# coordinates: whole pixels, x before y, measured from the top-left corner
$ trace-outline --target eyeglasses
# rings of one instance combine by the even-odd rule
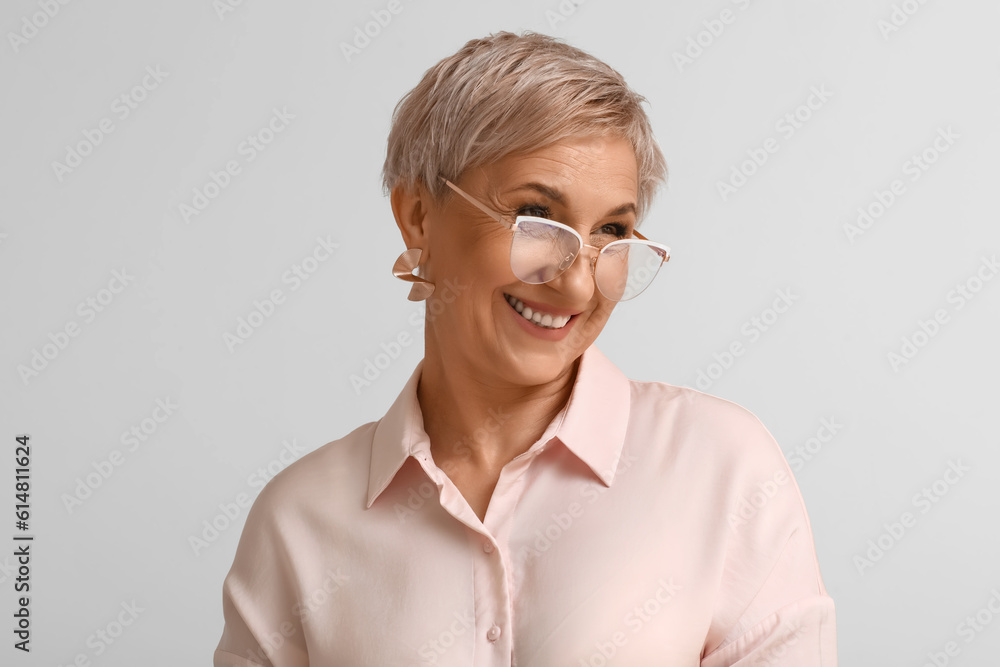
[[[506,228],[513,231],[510,253],[511,268],[518,279],[527,284],[543,284],[555,279],[573,264],[584,247],[596,251],[590,261],[591,271],[600,292],[611,301],[625,301],[636,297],[649,286],[661,267],[670,257],[670,247],[649,240],[633,229],[634,238],[614,240],[596,245],[585,244],[577,231],[566,225],[546,218],[518,215],[513,221],[474,198],[445,178],[440,177],[449,187]],[[603,236],[614,238],[611,234]]]

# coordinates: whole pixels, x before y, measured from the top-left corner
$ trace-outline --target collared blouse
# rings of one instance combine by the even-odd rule
[[[797,485],[776,440],[752,413],[735,403],[685,387],[629,379],[593,345],[582,356],[570,399],[534,445],[503,467],[482,522],[433,458],[416,392],[422,360],[384,417],[314,450],[275,476],[260,493],[248,514],[233,564],[223,584],[224,631],[214,655],[215,667],[347,667],[440,665],[469,667],[740,666],[834,667],[837,663],[834,603],[823,586],[807,512]],[[511,418],[499,406],[481,428],[495,429]]]

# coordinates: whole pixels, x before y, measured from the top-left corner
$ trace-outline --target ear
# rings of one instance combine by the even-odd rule
[[[392,189],[390,197],[391,206],[395,219],[407,248],[419,247],[426,249],[428,233],[427,224],[428,214],[433,205],[429,194],[421,183],[417,183],[409,187],[398,185]]]

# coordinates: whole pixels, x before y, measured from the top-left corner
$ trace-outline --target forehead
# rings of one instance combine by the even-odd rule
[[[616,199],[616,203],[636,202],[638,190],[638,167],[632,145],[622,137],[612,136],[571,137],[529,152],[507,156],[490,167],[490,179],[504,191],[529,183],[545,186],[551,193],[560,194],[568,200]]]

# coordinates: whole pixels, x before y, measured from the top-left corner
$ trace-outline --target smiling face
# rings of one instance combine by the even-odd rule
[[[585,247],[570,267],[546,284],[526,284],[515,276],[510,263],[512,232],[455,193],[440,207],[430,206],[424,219],[421,262],[426,277],[439,286],[428,302],[428,311],[438,315],[428,318],[426,356],[438,356],[445,369],[459,369],[493,386],[536,385],[552,381],[571,370],[573,363],[599,335],[616,304],[597,290],[590,267],[594,251]],[[563,140],[530,153],[509,156],[489,166],[467,171],[455,184],[471,196],[507,216],[525,215],[552,219],[575,229],[587,244],[599,246],[630,235],[634,227],[638,185],[637,163],[631,143],[617,136],[587,136]],[[543,316],[539,325],[522,316],[530,310]],[[446,280],[460,287],[456,290],[442,290]],[[435,307],[434,299],[452,300]],[[566,316],[573,316],[559,329]]]

